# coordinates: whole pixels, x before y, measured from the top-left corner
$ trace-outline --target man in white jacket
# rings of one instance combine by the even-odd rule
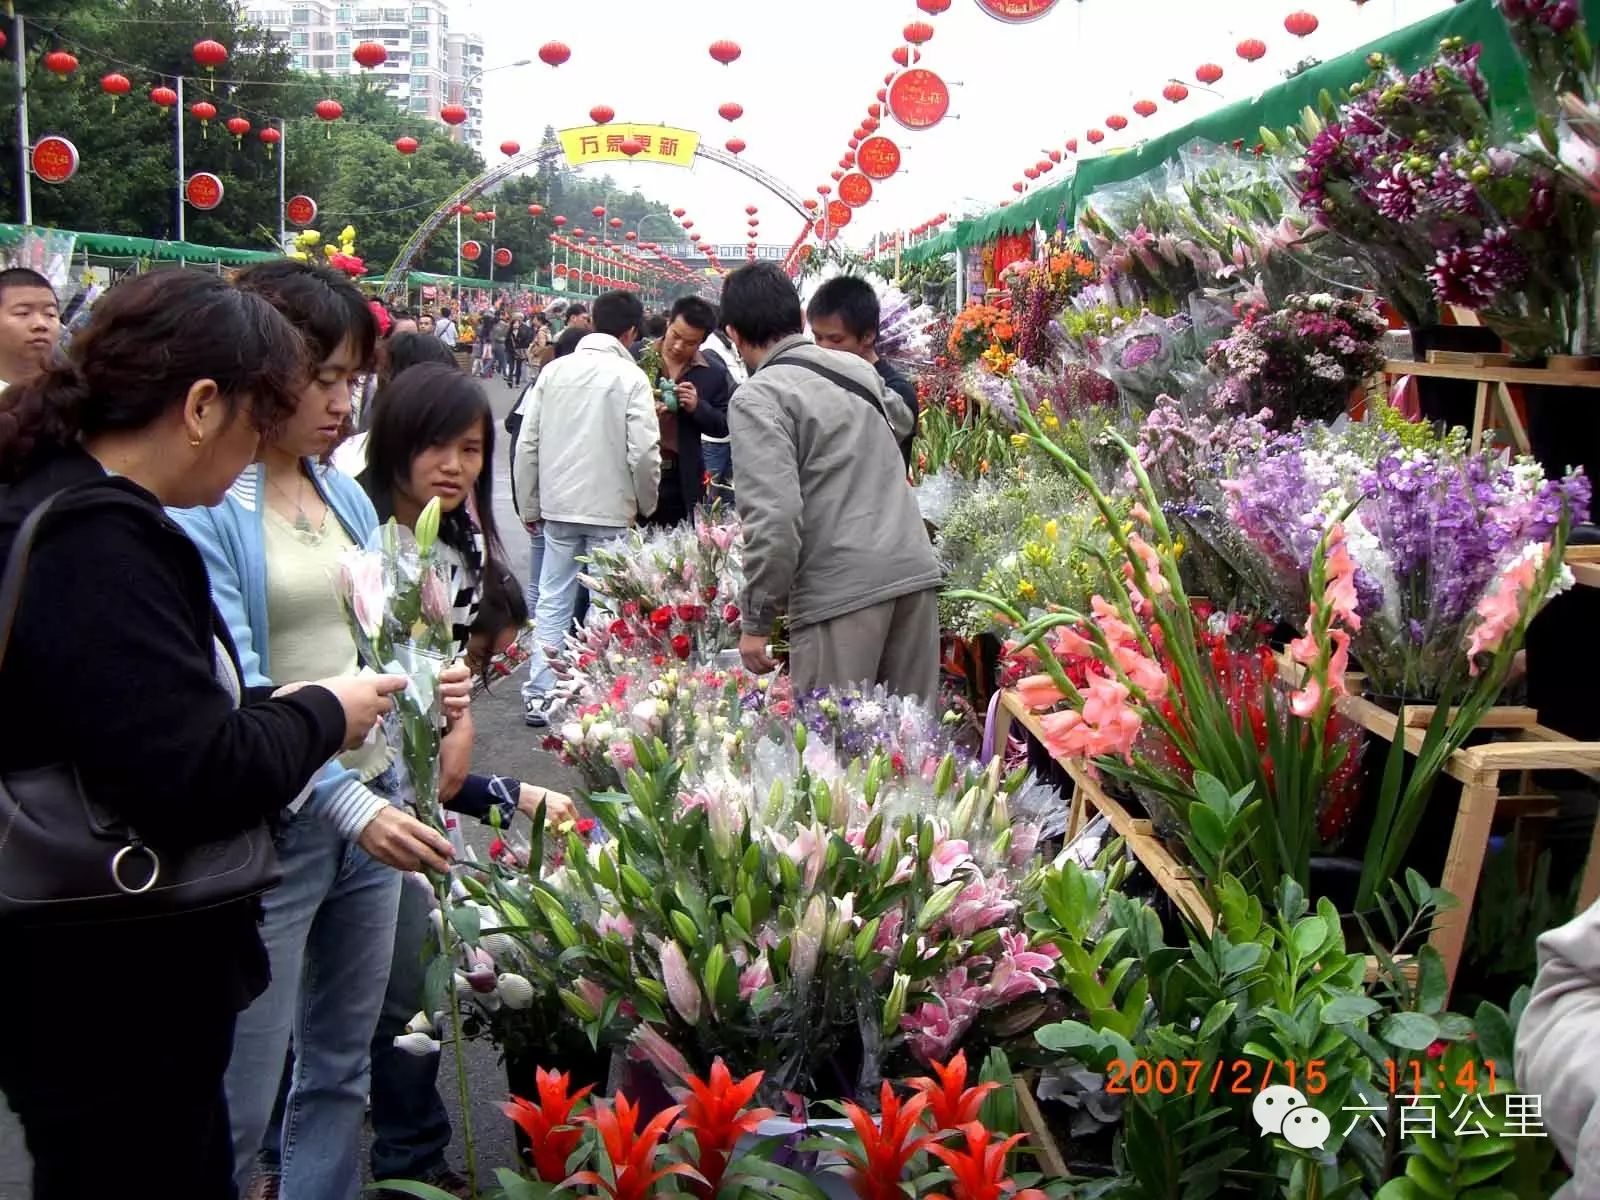
[[[642,303],[634,293],[618,291],[601,295],[593,307],[594,332],[584,336],[573,353],[543,368],[527,401],[516,446],[514,477],[518,510],[530,529],[542,527],[545,547],[536,616],[536,638],[541,647],[560,647],[573,619],[579,563],[596,546],[616,538],[656,507],[661,468],[659,424],[650,383],[629,352],[645,319]],[[560,700],[552,694],[556,679],[545,657],[535,654],[524,698],[527,724],[537,727],[547,726]]]

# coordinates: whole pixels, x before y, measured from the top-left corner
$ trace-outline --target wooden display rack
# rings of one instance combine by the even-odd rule
[[[1459,750],[1449,757],[1443,772],[1462,784],[1454,825],[1439,886],[1460,903],[1439,915],[1429,940],[1444,961],[1447,983],[1454,986],[1496,812],[1521,812],[1543,799],[1528,796],[1526,776],[1534,770],[1578,770],[1600,779],[1600,743],[1581,743],[1539,724],[1535,710],[1515,706],[1492,709],[1479,727],[1505,732],[1513,739]],[[1055,759],[1075,783],[1066,837],[1076,836],[1092,810],[1102,813],[1161,888],[1190,920],[1209,933],[1216,920],[1191,871],[1157,838],[1149,821],[1135,816],[1103,790],[1078,759]],[[1408,707],[1403,731],[1397,714],[1354,694],[1337,700],[1342,714],[1385,742],[1402,735],[1409,753],[1420,751],[1432,708]],[[1579,912],[1600,897],[1600,823],[1597,819],[1578,897]],[[1009,689],[1001,697],[1008,724],[1017,723],[1043,745],[1041,721]],[[1508,771],[1519,781],[1515,794],[1502,795],[1502,774]],[[1368,978],[1376,978],[1377,960],[1368,956]]]
[[[1477,384],[1471,442],[1474,453],[1481,448],[1493,407],[1497,408],[1519,452],[1530,453],[1528,434],[1510,391],[1512,385],[1539,386],[1559,386],[1600,389],[1600,370],[1553,367],[1532,368],[1501,365],[1497,356],[1463,356],[1477,361],[1456,361],[1456,356],[1430,355],[1430,362],[1387,360],[1382,371],[1386,377],[1405,376],[1453,379]]]

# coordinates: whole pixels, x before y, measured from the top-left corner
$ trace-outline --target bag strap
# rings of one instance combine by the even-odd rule
[[[881,415],[893,438],[896,434],[879,397],[858,381],[829,367],[798,357],[778,355],[762,365],[762,370],[775,365],[793,365],[809,371],[866,400]]]
[[[3,577],[0,581],[0,668],[3,668],[11,632],[20,603],[29,557],[40,526],[62,493],[56,492],[37,505],[23,522],[9,552]]]

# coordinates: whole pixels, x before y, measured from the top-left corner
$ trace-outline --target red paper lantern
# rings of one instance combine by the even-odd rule
[[[887,98],[887,87],[878,89],[875,93],[877,101],[881,103],[886,102]]]
[[[568,271],[567,265],[559,264],[554,267],[554,274],[558,277],[565,277]]]
[[[1307,37],[1319,27],[1319,20],[1315,15],[1307,11],[1301,10],[1290,13],[1285,19],[1284,24],[1286,30],[1292,35],[1299,38]]]
[[[567,221],[566,217],[562,215],[557,215],[552,218],[553,224],[559,228],[566,225]]]
[[[695,222],[691,219],[683,219],[680,223],[685,230],[693,229]]]
[[[127,77],[118,73],[111,73],[102,77],[100,82],[101,90],[112,97],[112,111],[115,112],[116,105],[118,98],[128,94],[131,89],[131,82]]]
[[[213,71],[227,61],[229,55],[225,46],[215,40],[207,39],[195,44],[192,51],[195,61],[208,71]]]
[[[1040,173],[1036,167],[1031,166],[1024,169],[1023,173],[1026,179],[1031,182],[1037,180]]]
[[[78,68],[78,59],[69,52],[57,50],[46,54],[43,59],[43,65],[49,70],[59,76],[65,77],[73,73]]]
[[[1236,47],[1236,53],[1242,59],[1253,62],[1263,57],[1267,51],[1267,47],[1262,40],[1255,38],[1248,38],[1239,42]]]
[[[342,106],[338,101],[331,99],[325,99],[318,102],[314,107],[314,111],[317,117],[325,122],[332,122],[337,120],[342,116],[343,110]]]
[[[172,89],[162,85],[151,90],[149,94],[152,102],[163,108],[169,108],[176,104],[178,98],[176,92]]]
[[[606,213],[606,210],[604,206],[596,206],[591,210],[591,214],[598,219],[604,217]]]
[[[558,67],[568,61],[571,55],[571,50],[567,45],[559,41],[550,41],[541,46],[538,52],[538,56],[543,62],[552,67]]]
[[[609,124],[615,117],[615,111],[610,105],[598,104],[591,108],[589,114],[592,121],[597,125]]]
[[[906,25],[902,32],[905,41],[914,45],[921,45],[931,40],[935,32],[934,27],[929,23],[922,21],[915,21]]]
[[[1163,89],[1163,96],[1170,103],[1179,103],[1186,99],[1189,93],[1188,88],[1180,82],[1172,81]]]
[[[495,265],[502,268],[508,267],[512,264],[513,258],[513,253],[509,248],[501,247],[496,250],[494,256]]]
[[[1076,154],[1078,151],[1078,142],[1076,138],[1069,138],[1064,143],[1064,147],[1067,152]]]
[[[1047,157],[1052,164],[1057,164],[1061,162],[1062,156],[1059,150],[1052,149],[1047,152]]]
[[[921,57],[919,52],[904,46],[899,46],[894,49],[891,56],[894,62],[902,68],[906,68],[919,61]]]
[[[726,66],[739,58],[742,52],[740,46],[734,41],[723,39],[712,43],[709,48],[710,56],[719,63]]]
[[[441,120],[449,126],[458,126],[465,122],[469,115],[467,109],[461,104],[448,104],[441,107],[439,115]]]
[[[826,184],[818,186],[816,190],[818,194],[825,197],[831,194],[832,190],[831,186]]]
[[[1155,113],[1158,107],[1156,103],[1148,99],[1140,99],[1133,104],[1133,110],[1137,115],[1147,118]]]
[[[827,210],[829,223],[838,229],[849,224],[853,214],[851,209],[841,201],[835,200],[829,203]]]
[[[839,199],[851,207],[860,207],[869,202],[873,194],[873,185],[869,178],[862,173],[852,172],[844,177],[840,182],[839,191]],[[752,225],[756,219],[752,218]]]
[[[745,141],[737,137],[726,140],[725,149],[731,154],[738,155],[744,151],[747,145]]]
[[[623,224],[622,218],[613,217],[608,222],[611,228],[621,228]]]
[[[381,43],[370,41],[365,41],[356,45],[352,53],[353,60],[363,68],[370,71],[382,65],[387,61],[388,53],[385,47]]]
[[[723,119],[730,122],[738,120],[745,113],[741,104],[729,101],[719,106],[718,113]]]
[[[266,146],[270,157],[282,139],[281,131],[273,127],[262,128],[258,135],[259,140]]]
[[[1053,168],[1053,164],[1048,159],[1044,159],[1035,164],[1036,169],[1041,174],[1049,173]]]
[[[698,243],[702,240],[703,235],[697,232],[689,234],[689,239],[691,242]]]
[[[530,216],[538,217],[545,211],[542,205],[536,203],[528,205],[528,212]]]
[[[1087,131],[1086,138],[1093,144],[1098,144],[1104,140],[1105,136],[1104,132],[1096,128]]]
[[[1119,131],[1125,128],[1128,123],[1127,118],[1119,114],[1113,113],[1106,118],[1106,125],[1114,131]]]
[[[403,136],[396,139],[394,143],[396,150],[403,155],[409,156],[416,153],[420,145],[418,139],[408,136]]]
[[[819,202],[813,198],[807,198],[802,201],[803,207],[809,210],[816,210],[819,206]]]
[[[624,234],[625,240],[631,242],[635,241],[637,237],[637,233],[634,231],[629,231]]]
[[[1208,85],[1213,85],[1223,77],[1223,69],[1218,65],[1210,62],[1201,64],[1196,70],[1195,76],[1199,82]]]
[[[929,15],[937,15],[949,10],[951,0],[917,0],[917,7]]]
[[[251,124],[248,120],[240,116],[236,116],[229,119],[225,125],[229,133],[235,137],[236,148],[242,147],[242,138],[250,132]]]
[[[217,115],[217,110],[214,105],[206,101],[199,101],[190,106],[190,114],[202,123],[203,138],[207,136],[208,125]]]
[[[673,217],[681,219],[686,215],[686,209],[679,207],[671,210]]]
[[[861,138],[853,136],[848,140],[847,144],[850,150],[854,151],[858,149],[860,144]]]
[[[626,156],[631,158],[642,152],[645,148],[644,143],[636,136],[629,134],[622,139],[618,145],[618,149]]]
[[[857,153],[857,160],[861,170],[869,179],[883,180],[895,175],[901,164],[901,155],[897,145],[889,137],[875,136],[863,141]]]
[[[847,170],[853,165],[851,157],[847,154],[839,159],[838,164],[841,170]]]
[[[890,90],[889,111],[900,124],[913,131],[925,130],[938,124],[948,112],[950,100],[949,88],[940,76],[928,69],[916,68],[905,72],[896,77]],[[863,126],[870,130],[876,126],[864,122]]]
[[[508,140],[500,143],[500,150],[506,157],[514,157],[519,154],[521,149],[520,143],[514,140]]]
[[[1026,188],[1026,184],[1021,181],[1015,181],[1012,186],[1014,191],[1020,194],[1024,192]]]

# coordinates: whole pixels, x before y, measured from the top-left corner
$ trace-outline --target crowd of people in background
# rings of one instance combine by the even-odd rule
[[[474,774],[473,675],[531,619],[538,645],[557,648],[587,605],[580,560],[636,525],[689,522],[709,504],[733,505],[744,527],[743,663],[755,673],[774,669],[771,642],[783,618],[797,686],[873,683],[932,700],[938,679],[937,564],[906,480],[904,455],[917,420],[915,394],[873,351],[877,303],[867,284],[831,283],[811,304],[812,342],[793,282],[773,265],[751,265],[728,276],[719,307],[692,294],[653,315],[626,290],[534,311],[506,299],[468,311],[448,300],[419,312],[382,306],[330,269],[285,260],[249,268],[232,281],[184,269],[153,272],[111,287],[65,356],[58,355],[59,311],[50,282],[30,271],[0,271],[0,556],[25,562],[15,616],[0,617],[0,777],[46,774],[172,855],[228,839],[271,835],[280,874],[274,885],[152,922],[91,921],[74,929],[75,955],[116,980],[118,1021],[105,1021],[101,990],[17,988],[0,993],[0,1018],[16,1031],[68,1024],[69,1040],[22,1037],[0,1060],[0,1086],[24,1123],[39,1200],[98,1194],[112,1169],[121,1195],[355,1197],[361,1186],[362,1125],[371,1111],[371,1176],[463,1188],[445,1157],[451,1128],[437,1090],[438,1057],[401,1054],[393,1041],[418,1006],[431,895],[416,873],[447,870],[458,849],[412,813],[387,714],[402,678],[364,674],[333,582],[341,553],[367,544],[383,521],[408,526],[437,498],[458,662],[442,675],[441,795],[450,809],[505,826],[520,812],[571,816],[570,800],[527,781]],[[524,583],[509,568],[493,505],[495,470],[506,468],[532,561]],[[19,963],[50,961],[58,931],[0,919],[0,951]],[[563,705],[549,662],[536,652],[523,696],[527,724],[549,725]],[[506,422],[512,445],[499,456],[487,380],[522,389]],[[95,1111],[116,1112],[89,1156],[81,1138]]]

